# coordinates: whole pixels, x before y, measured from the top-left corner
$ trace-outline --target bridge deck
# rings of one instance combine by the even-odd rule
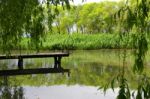
[[[20,54],[22,55],[18,54],[12,54],[7,56],[5,55],[0,55],[0,59],[2,60],[3,59],[13,59],[26,58],[40,58],[53,57],[65,57],[69,56],[69,53],[40,53],[36,54]]]
[[[0,60],[7,59],[18,59],[18,69],[16,70],[0,70],[0,76],[7,76],[20,75],[35,74],[50,73],[62,73],[67,72],[69,76],[70,72],[69,69],[63,69],[61,66],[61,61],[62,57],[68,57],[69,55],[69,53],[40,53],[38,54],[20,54],[22,55],[17,54],[13,54],[8,56],[2,55],[0,55]],[[54,68],[44,68],[28,69],[24,69],[23,66],[23,59],[26,58],[47,58],[49,57],[53,57],[54,59]]]

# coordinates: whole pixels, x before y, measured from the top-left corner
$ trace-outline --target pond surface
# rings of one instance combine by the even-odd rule
[[[123,60],[122,55],[123,57],[123,51],[113,50],[79,50],[77,51],[72,51],[69,57],[66,57],[62,59],[62,68],[66,68],[71,70],[71,74],[69,78],[67,74],[48,74],[28,75],[18,76],[4,77],[0,77],[0,99],[54,99],[114,99],[117,95],[118,89],[116,85],[115,93],[110,89],[109,88],[105,96],[102,90],[98,90],[99,87],[104,85],[111,81],[112,78],[118,74],[122,67]],[[53,67],[53,58],[43,58],[39,59],[24,59],[24,68],[38,68]],[[127,77],[131,87],[134,88],[136,85],[136,80],[133,80],[134,76],[131,71],[132,71],[133,61],[134,57],[132,53],[132,51],[127,51],[126,57],[125,67],[126,65],[126,77]],[[16,69],[17,67],[17,60],[13,59],[15,60],[0,60],[0,68],[3,69]],[[147,66],[149,62],[148,60],[150,59],[147,59]]]

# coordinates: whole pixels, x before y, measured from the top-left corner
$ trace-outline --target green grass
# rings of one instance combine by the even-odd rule
[[[115,34],[78,34],[76,33],[71,35],[63,34],[50,34],[46,37],[44,42],[43,42],[41,47],[40,45],[40,50],[72,50],[83,50],[100,49],[119,49],[128,48],[132,48],[132,43],[133,41],[131,37],[124,37],[122,40],[121,37],[119,35]],[[31,46],[28,46],[28,45],[27,41],[29,40],[24,39],[21,44],[22,44],[22,49],[35,49]]]
[[[58,49],[56,50],[67,49],[73,50],[78,49],[78,50],[81,49],[87,49],[85,50],[90,49],[116,49],[125,48],[126,45],[128,47],[126,48],[131,48],[132,41],[129,37],[125,37],[125,38],[121,40],[121,39],[118,35],[114,34],[90,34],[92,35],[88,34],[81,34],[65,35],[60,35],[56,34],[58,35],[51,35],[47,37],[45,42],[43,44],[43,48],[41,49],[48,49],[53,50]]]

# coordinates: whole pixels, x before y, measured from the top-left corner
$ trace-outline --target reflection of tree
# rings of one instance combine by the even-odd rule
[[[21,87],[16,88],[15,86],[14,90],[13,99],[26,99],[24,97],[23,88]]]
[[[5,78],[4,76],[2,80],[1,78],[0,85],[0,99],[25,99],[24,96],[24,92],[23,88],[18,86],[13,86],[15,87],[11,86],[11,85],[8,79],[9,78],[5,76]]]

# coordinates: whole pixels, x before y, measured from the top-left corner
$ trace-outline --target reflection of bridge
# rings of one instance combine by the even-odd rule
[[[64,57],[68,57],[69,55],[69,53],[41,53],[39,54],[31,54],[27,55],[29,54],[13,55],[6,56],[4,55],[0,55],[0,60],[5,59],[18,59],[18,69],[14,70],[0,70],[0,76],[4,76],[5,74],[5,76],[20,75],[32,74],[36,74],[51,73],[62,73],[67,72],[69,76],[70,72],[69,69],[63,69],[61,66],[61,58]],[[23,59],[28,58],[47,58],[49,57],[53,57],[54,59],[54,68],[44,68],[28,69],[24,69],[23,66]]]

